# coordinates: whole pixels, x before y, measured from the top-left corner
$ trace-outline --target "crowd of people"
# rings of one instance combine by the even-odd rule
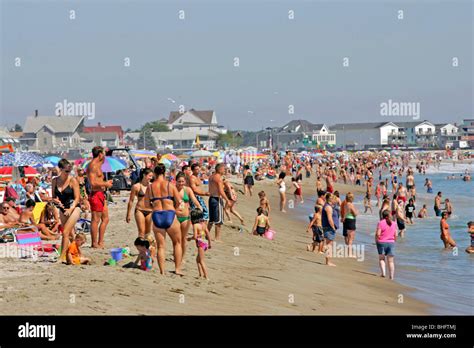
[[[135,219],[137,238],[134,243],[139,253],[136,266],[148,271],[156,261],[161,274],[165,273],[166,234],[172,240],[175,274],[183,275],[182,266],[188,242],[195,241],[199,275],[207,279],[209,275],[205,262],[205,251],[211,248],[211,232],[214,228],[213,243],[221,240],[221,227],[226,220],[231,222],[234,215],[243,226],[245,220],[236,209],[238,194],[229,176],[242,180],[243,194],[250,197],[254,195],[255,180],[273,180],[278,188],[280,213],[286,213],[290,203],[287,197],[287,177],[291,177],[294,203],[304,204],[302,180],[314,180],[317,199],[307,230],[314,235],[306,250],[325,254],[327,266],[335,266],[331,259],[333,242],[340,227],[351,258],[352,246],[355,240],[357,217],[361,214],[355,205],[356,195],[348,191],[343,200],[335,187],[336,183],[344,184],[365,192],[363,201],[364,213],[373,214],[372,203],[375,197],[379,221],[376,228],[375,237],[380,263],[381,275],[385,277],[387,263],[390,279],[394,277],[394,253],[396,240],[405,236],[407,226],[429,215],[426,205],[416,211],[417,194],[414,176],[416,171],[423,175],[429,166],[439,166],[440,159],[428,157],[416,157],[416,168],[411,168],[409,155],[391,156],[385,152],[365,152],[350,154],[328,154],[315,157],[308,154],[287,153],[274,152],[265,159],[243,163],[227,160],[220,162],[215,160],[183,162],[181,166],[168,168],[160,162],[160,156],[146,160],[136,179],[129,170],[125,175],[131,188],[125,218],[126,224]],[[85,170],[62,158],[56,168],[48,169],[41,176],[9,184],[7,191],[7,197],[1,206],[0,223],[3,228],[19,227],[36,229],[44,240],[61,240],[59,262],[78,264],[90,263],[90,259],[83,257],[80,247],[86,242],[85,234],[75,232],[78,219],[90,220],[91,248],[104,248],[106,231],[109,221],[108,201],[114,181],[107,180],[101,168],[106,156],[103,147],[95,147],[92,151],[92,159]],[[455,248],[456,244],[451,235],[448,221],[454,210],[450,200],[439,191],[434,199],[434,214],[440,217],[440,236],[445,248]],[[260,191],[256,217],[252,229],[253,235],[262,236],[270,229],[270,204],[265,191]],[[433,192],[433,183],[427,177],[424,185],[428,194]],[[36,204],[43,204],[39,218],[35,214]],[[474,252],[474,247],[471,242],[468,252]],[[473,222],[469,227],[472,239]],[[401,181],[405,175],[405,185]]]

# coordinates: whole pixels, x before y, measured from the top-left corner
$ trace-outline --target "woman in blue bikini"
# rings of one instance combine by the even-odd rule
[[[173,243],[175,267],[175,273],[178,275],[183,275],[181,271],[182,253],[182,242],[180,225],[176,217],[176,209],[183,201],[180,197],[175,185],[171,184],[165,177],[166,167],[162,164],[158,164],[154,170],[156,178],[154,182],[148,186],[146,193],[146,199],[145,203],[151,206],[153,210],[152,217],[154,228],[155,238],[157,242],[158,265],[160,269],[160,273],[164,275],[165,267],[165,242],[166,232],[170,237]]]

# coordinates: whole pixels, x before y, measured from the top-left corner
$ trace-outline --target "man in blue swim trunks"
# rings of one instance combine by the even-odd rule
[[[200,204],[203,209],[203,216],[204,220],[209,221],[209,212],[206,204],[203,198],[205,196],[209,196],[209,192],[205,192],[202,187],[203,185],[201,179],[199,178],[200,168],[199,164],[195,163],[190,166],[183,167],[183,172],[185,172],[189,186],[192,190]],[[190,204],[191,210],[196,208],[191,199]]]

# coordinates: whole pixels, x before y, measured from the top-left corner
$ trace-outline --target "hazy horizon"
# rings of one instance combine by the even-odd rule
[[[304,119],[316,123],[413,121],[410,117],[380,116],[380,104],[388,101],[420,103],[420,119],[436,123],[456,122],[473,117],[473,5],[470,0],[408,3],[400,1],[258,1],[114,1],[104,0],[75,2],[53,1],[48,2],[1,0],[1,57],[0,124],[10,127],[17,123],[23,126],[26,117],[38,109],[40,115],[54,115],[56,102],[95,102],[96,119],[85,122],[90,125],[100,122],[107,125],[120,124],[125,128],[135,129],[146,122],[166,117],[181,104],[199,110],[215,109],[219,124],[232,129],[249,130],[281,125],[293,119]],[[343,67],[343,57],[349,57],[349,67]],[[130,57],[130,67],[123,66],[125,57]],[[240,58],[240,67],[234,67],[234,57]],[[459,66],[452,67],[453,56],[458,59]],[[294,106],[294,114],[288,114],[289,104]],[[403,20],[398,19],[398,10],[403,10]],[[75,10],[75,19],[70,19],[70,10]],[[184,10],[184,20],[179,18],[179,10]],[[16,58],[21,58],[21,66],[15,66]],[[288,19],[290,10],[294,11],[294,19]]]

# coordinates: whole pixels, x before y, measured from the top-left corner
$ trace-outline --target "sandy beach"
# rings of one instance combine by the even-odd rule
[[[93,258],[93,266],[68,266],[49,262],[4,258],[0,259],[0,294],[0,314],[59,315],[278,315],[415,315],[428,314],[428,305],[411,298],[410,289],[388,279],[380,278],[376,271],[377,255],[367,254],[363,263],[353,259],[335,259],[336,267],[324,266],[324,256],[306,251],[311,235],[306,233],[307,222],[290,209],[285,215],[278,212],[278,194],[276,184],[268,181],[255,183],[255,193],[262,189],[266,191],[272,205],[271,224],[277,234],[273,241],[251,235],[250,230],[253,224],[258,200],[256,193],[251,199],[239,193],[237,209],[245,218],[244,233],[239,232],[236,218],[233,225],[227,223],[223,228],[223,242],[217,243],[205,255],[211,281],[199,280],[195,260],[196,251],[194,243],[188,244],[184,268],[186,276],[180,277],[168,272],[167,276],[160,276],[157,266],[150,272],[123,268],[132,258],[122,260],[117,266],[103,266],[109,256],[109,248],[129,246],[133,254],[137,255],[133,242],[137,235],[135,223],[125,224],[125,217],[127,192],[115,198],[116,204],[110,206],[111,221],[106,232],[106,250],[89,249],[90,235],[82,253]],[[315,196],[314,177],[313,177],[303,183],[305,196]],[[171,271],[175,268],[171,260],[171,242],[168,237],[167,252],[167,270]],[[341,193],[345,193],[350,186],[336,184]],[[312,206],[315,198],[306,200],[305,205]],[[336,241],[343,243],[340,229]],[[400,295],[403,295],[403,303],[399,303]],[[241,189],[241,184],[236,184],[236,190]]]

